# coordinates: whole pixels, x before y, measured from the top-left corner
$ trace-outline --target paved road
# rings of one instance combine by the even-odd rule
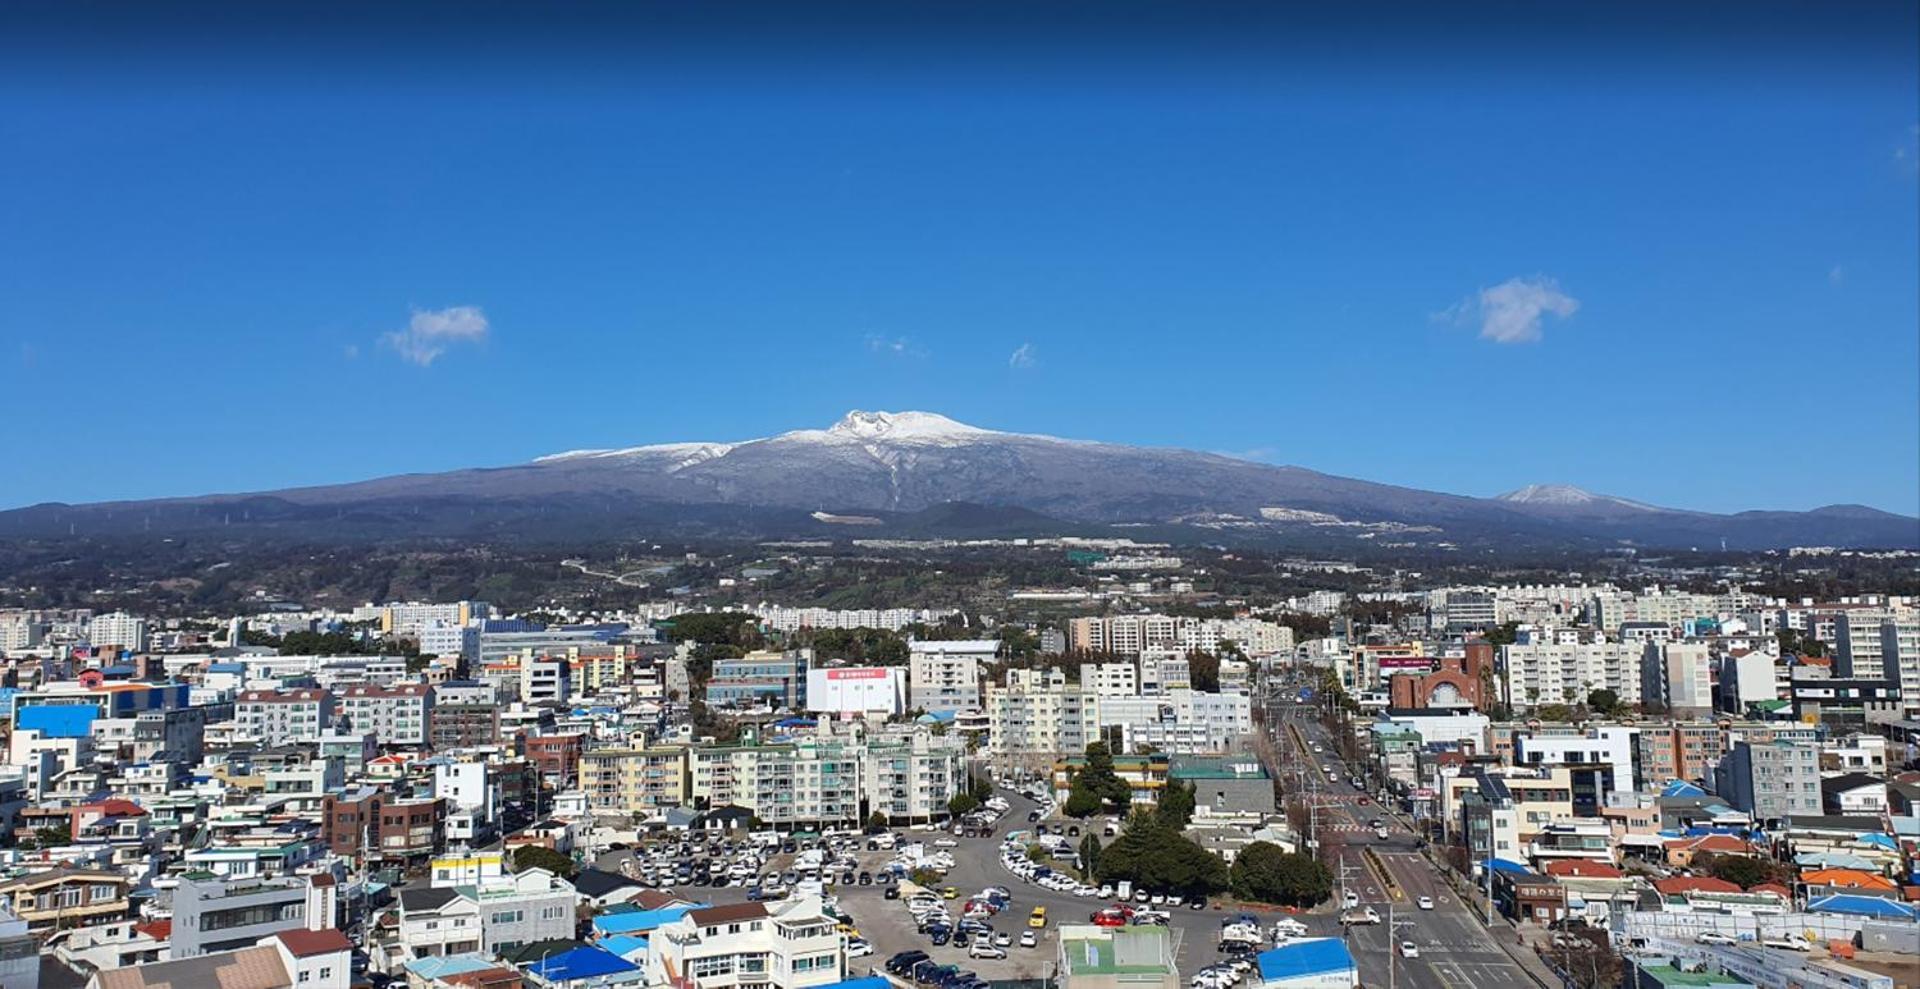
[[[1269,707],[1269,720],[1282,754],[1281,772],[1297,776],[1315,806],[1314,823],[1321,857],[1363,905],[1372,905],[1383,918],[1379,926],[1356,926],[1347,935],[1365,986],[1408,986],[1421,989],[1537,989],[1537,983],[1500,948],[1475,913],[1482,904],[1462,902],[1418,848],[1418,838],[1401,819],[1344,780],[1345,770],[1325,729],[1314,719],[1312,707],[1292,704],[1289,697],[1279,697]],[[1316,933],[1339,934],[1332,916],[1315,915],[1307,921]],[[1411,940],[1419,951],[1416,958],[1401,958],[1397,944]],[[1388,827],[1388,839],[1378,839],[1368,823],[1377,817]],[[1321,743],[1321,752],[1300,749],[1297,739]],[[1431,897],[1435,908],[1421,911],[1416,905],[1420,896]]]

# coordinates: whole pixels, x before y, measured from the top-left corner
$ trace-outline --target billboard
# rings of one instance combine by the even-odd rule
[[[829,714],[873,714],[890,716],[903,713],[906,709],[907,670],[903,667],[851,667],[809,670],[806,708],[810,711]]]

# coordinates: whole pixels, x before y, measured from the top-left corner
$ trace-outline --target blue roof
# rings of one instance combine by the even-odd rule
[[[1519,874],[1531,874],[1532,870],[1525,864],[1501,858],[1493,858],[1484,863],[1497,871]]]
[[[593,921],[594,930],[602,935],[630,934],[651,931],[667,923],[677,920],[691,910],[702,908],[705,904],[692,905],[676,905],[653,910],[647,910],[597,916]]]
[[[16,722],[18,728],[38,730],[47,738],[77,738],[89,736],[92,722],[99,718],[99,709],[92,704],[42,704],[24,708],[17,713]]]
[[[1871,896],[1852,894],[1835,894],[1808,902],[1807,909],[1811,912],[1821,912],[1906,920],[1920,920],[1920,908],[1898,901]]]
[[[1662,797],[1691,797],[1706,796],[1706,790],[1692,783],[1682,780],[1673,780],[1666,784],[1661,793]]]
[[[929,711],[919,717],[917,721],[931,724],[946,723],[956,721],[958,710],[943,710],[941,711]]]
[[[871,976],[846,980],[821,987],[818,989],[892,989],[892,984],[887,978],[880,976]]]
[[[410,972],[430,981],[449,976],[498,968],[499,963],[474,953],[443,956],[431,956],[407,961],[404,967]]]
[[[1332,972],[1351,971],[1355,968],[1354,959],[1343,941],[1337,938],[1322,938],[1299,941],[1260,953],[1257,957],[1258,969],[1263,982]]]
[[[588,946],[550,956],[527,967],[528,971],[548,982],[581,980],[638,971],[638,967],[618,956],[600,948]]]
[[[223,663],[210,663],[207,668],[208,673],[223,673],[244,674],[246,670],[245,664],[241,663],[227,662]]]
[[[598,946],[621,957],[628,958],[638,951],[644,953],[648,948],[649,943],[647,938],[633,935],[617,935],[602,939],[598,942]]]

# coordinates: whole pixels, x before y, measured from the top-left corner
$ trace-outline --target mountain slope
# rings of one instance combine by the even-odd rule
[[[79,506],[49,505],[0,513],[0,537],[219,528],[375,538],[418,533],[506,539],[537,533],[552,540],[666,527],[745,536],[849,534],[813,516],[849,514],[882,519],[854,535],[974,529],[989,516],[996,531],[1011,526],[1083,531],[1086,526],[1172,526],[1197,538],[1348,539],[1527,545],[1549,544],[1766,547],[1790,545],[1909,546],[1920,542],[1920,521],[1853,506],[1806,512],[1759,512],[1725,515],[1669,510],[1562,486],[1534,486],[1489,500],[1386,485],[1187,450],[1138,447],[978,429],[932,413],[853,412],[832,426],[739,442],[677,443],[557,454],[519,465],[393,477],[277,492]],[[955,504],[992,511],[935,512]]]

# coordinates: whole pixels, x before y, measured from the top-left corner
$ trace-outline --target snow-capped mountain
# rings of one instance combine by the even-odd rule
[[[1495,498],[1478,498],[1393,486],[1182,449],[1148,448],[978,428],[934,413],[853,411],[829,426],[734,442],[670,443],[559,453],[522,464],[273,492],[83,506],[47,505],[0,513],[0,537],[167,532],[214,528],[229,536],[258,531],[325,539],[444,535],[473,539],[581,539],[680,531],[753,537],[843,535],[846,519],[862,519],[860,536],[1089,531],[1151,533],[1154,538],[1384,544],[1657,546],[1726,545],[1745,548],[1793,545],[1906,546],[1920,544],[1920,521],[1854,505],[1806,512],[1753,512],[1725,515],[1663,509],[1563,485],[1535,485]]]

